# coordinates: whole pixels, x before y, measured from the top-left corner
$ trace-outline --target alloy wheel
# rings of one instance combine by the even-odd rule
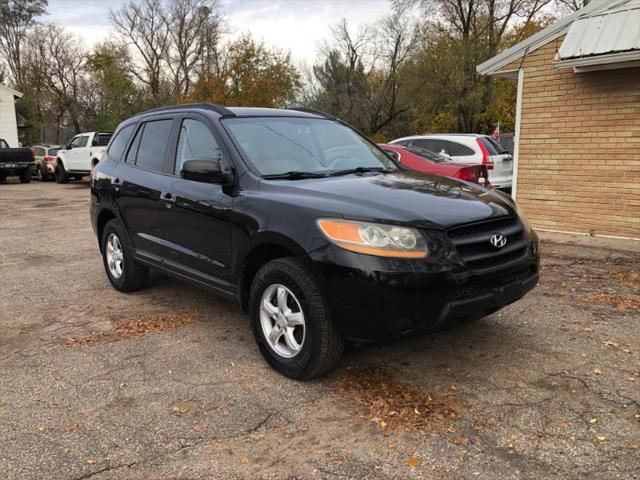
[[[304,314],[298,300],[288,287],[280,284],[272,284],[263,293],[260,305],[260,320],[264,337],[270,347],[275,353],[284,358],[292,358],[299,354],[303,347],[305,338],[306,330]]]
[[[124,267],[124,261],[122,245],[118,237],[115,233],[111,233],[108,237],[106,244],[106,258],[109,271],[113,278],[118,279],[122,276]]]

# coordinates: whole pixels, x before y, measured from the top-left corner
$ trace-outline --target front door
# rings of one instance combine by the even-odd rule
[[[74,137],[70,143],[72,149],[67,151],[65,155],[65,166],[64,164],[66,170],[82,170],[83,168],[82,156],[89,139],[89,135],[79,135]]]
[[[165,223],[162,234],[172,247],[167,253],[171,259],[184,267],[224,281],[230,280],[231,270],[230,220],[232,203],[232,198],[222,185],[182,179],[180,175],[181,165],[187,160],[197,160],[220,159],[224,164],[225,155],[213,130],[209,127],[206,118],[195,115],[189,115],[181,117],[173,170],[174,178],[168,193],[172,196],[172,202],[165,201]]]

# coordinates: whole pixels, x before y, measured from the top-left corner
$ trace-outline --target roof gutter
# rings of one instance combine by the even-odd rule
[[[629,68],[640,65],[640,50],[634,50],[626,52],[592,56],[572,58],[561,60],[554,62],[554,68],[558,69],[573,68],[577,73],[582,72],[610,69]]]
[[[593,0],[583,8],[564,18],[559,20],[533,35],[480,64],[476,68],[477,72],[482,75],[490,75],[506,65],[534,51],[560,36],[566,32],[574,21],[588,15],[592,12],[602,9],[611,4],[620,3],[620,0]]]

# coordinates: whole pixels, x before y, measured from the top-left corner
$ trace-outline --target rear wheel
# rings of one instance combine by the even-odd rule
[[[69,177],[65,169],[63,164],[59,161],[58,164],[55,168],[55,170],[54,174],[56,183],[61,184],[65,184],[69,182]]]
[[[36,173],[36,177],[38,181],[43,182],[47,180],[48,176],[49,175],[45,172],[43,167],[41,166],[37,168]]]
[[[263,266],[256,275],[251,288],[250,299],[250,315],[254,334],[260,350],[267,362],[279,373],[294,379],[307,379],[319,376],[327,372],[339,362],[344,348],[344,341],[331,317],[329,308],[319,284],[307,267],[300,260],[293,258],[280,258],[272,261]]]
[[[30,183],[31,181],[31,170],[27,168],[27,169],[22,170],[19,175],[19,178],[21,183]]]
[[[0,182],[2,182],[6,180],[7,176],[7,174],[5,173],[0,173]]]
[[[125,293],[136,291],[143,287],[148,275],[148,269],[137,263],[133,256],[123,227],[119,220],[113,219],[108,222],[104,228],[101,242],[103,262],[109,280],[114,288]]]

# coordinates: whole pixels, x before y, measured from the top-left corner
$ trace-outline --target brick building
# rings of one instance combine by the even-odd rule
[[[640,239],[640,0],[594,0],[585,7],[478,66],[479,73],[509,78],[517,82],[516,133],[514,144],[514,194],[534,227],[545,230],[584,233]]]

